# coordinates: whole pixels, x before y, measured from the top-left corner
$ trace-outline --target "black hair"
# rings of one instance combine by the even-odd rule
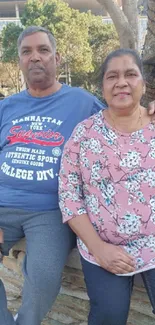
[[[122,48],[111,52],[106,58],[101,67],[100,74],[100,80],[102,83],[105,74],[107,70],[109,62],[114,58],[116,57],[120,57],[126,55],[127,55],[131,56],[134,60],[135,63],[138,67],[142,75],[143,76],[144,76],[143,71],[143,65],[142,60],[137,52],[134,50],[126,48]]]

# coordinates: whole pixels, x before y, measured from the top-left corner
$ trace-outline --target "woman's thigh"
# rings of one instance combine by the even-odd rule
[[[131,295],[133,283],[133,277],[123,276],[118,276],[111,273],[96,265],[92,264],[81,258],[84,275],[87,289],[88,295],[90,299],[90,312],[88,321],[88,325],[126,325],[128,316]]]
[[[153,310],[154,315],[155,313],[155,269],[151,269],[151,270],[146,271],[141,274],[143,281],[149,297]]]

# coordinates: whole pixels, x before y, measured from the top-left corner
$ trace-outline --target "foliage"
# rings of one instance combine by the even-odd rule
[[[1,62],[0,65],[1,84],[4,87],[2,88],[6,88],[10,91],[8,92],[19,92],[22,88],[22,83],[20,70],[18,64],[13,62]]]
[[[109,23],[107,24],[103,24],[103,20],[101,16],[95,16],[89,13],[89,43],[93,53],[92,57],[93,59],[93,65],[94,69],[98,68],[103,62],[103,61],[109,52],[119,47],[119,42],[117,33],[115,28],[113,24]]]
[[[1,38],[2,36],[2,61],[5,62],[12,62],[14,63],[18,61],[17,42],[18,37],[20,33],[23,29],[21,26],[17,25],[14,23],[10,23],[5,27],[3,28]]]
[[[139,14],[144,16],[147,15],[147,0],[138,0],[138,8]]]
[[[59,78],[63,75],[67,75],[71,76],[73,86],[74,85],[83,86],[89,90],[96,89],[94,77],[94,73],[96,73],[108,52],[119,46],[118,37],[114,27],[112,24],[104,24],[101,16],[94,16],[91,12],[81,13],[77,10],[70,8],[68,4],[61,0],[28,0],[25,7],[21,20],[22,26],[26,27],[32,25],[42,26],[50,30],[57,40],[57,48],[62,57],[62,64],[59,73]],[[17,62],[18,54],[17,56],[16,42],[22,27],[10,24],[3,30],[2,37],[3,57],[3,61],[8,62]]]
[[[76,10],[70,8],[67,4],[60,0],[48,0],[44,1],[38,0],[29,0],[25,7],[25,10],[21,19],[23,25],[26,26],[35,25],[39,25],[48,28],[54,35],[57,40],[57,47],[62,56],[62,64],[67,62],[72,70],[80,72],[81,71],[88,72],[92,70],[92,56],[91,49],[88,42],[88,30],[87,15]]]

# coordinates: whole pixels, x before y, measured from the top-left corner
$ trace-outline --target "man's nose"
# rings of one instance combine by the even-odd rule
[[[40,56],[38,52],[37,51],[33,51],[31,54],[30,60],[36,62],[36,61],[40,61]]]

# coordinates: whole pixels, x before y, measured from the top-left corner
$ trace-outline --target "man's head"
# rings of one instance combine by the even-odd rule
[[[50,87],[55,83],[56,77],[56,68],[60,61],[60,57],[56,52],[56,43],[55,39],[51,33],[46,29],[42,27],[36,26],[30,26],[23,31],[20,35],[17,42],[19,58],[20,67],[24,75],[26,81],[29,87],[34,88],[42,89],[46,89]]]

